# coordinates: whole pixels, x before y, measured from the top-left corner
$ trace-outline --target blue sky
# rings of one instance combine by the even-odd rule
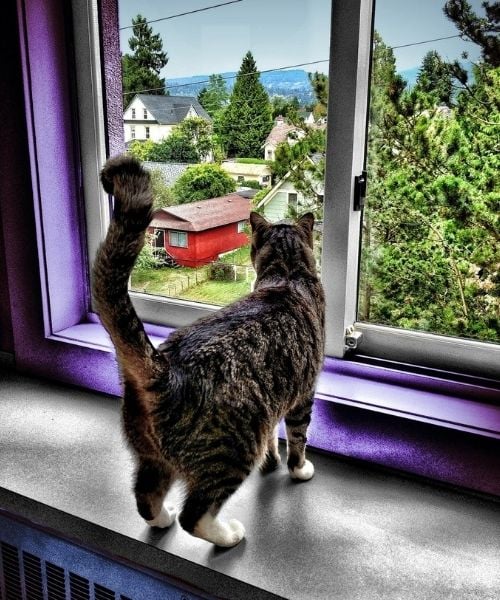
[[[237,3],[206,11],[152,24],[153,31],[160,34],[170,60],[161,75],[168,78],[238,70],[243,56],[249,49],[253,52],[258,68],[262,70],[327,59],[328,55],[330,15],[330,0],[243,0]],[[376,27],[389,45],[396,46],[456,34],[457,30],[442,14],[443,0],[377,0]],[[220,3],[225,0],[141,0],[119,0],[121,27],[130,25],[132,17],[139,12],[149,20],[161,18]],[[462,50],[468,50],[474,59],[478,56],[477,47],[458,38],[395,50],[398,70],[403,70],[419,66],[423,55],[429,50],[434,49],[447,59],[459,58]],[[131,28],[121,31],[121,50],[127,52]],[[317,70],[327,72],[329,62],[303,67],[307,71]],[[469,0],[480,15],[481,0]]]

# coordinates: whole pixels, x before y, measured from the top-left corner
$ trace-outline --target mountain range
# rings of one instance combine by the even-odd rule
[[[315,101],[308,77],[308,73],[304,70],[296,69],[294,70],[287,70],[263,72],[260,77],[261,82],[270,96],[282,96],[288,98],[297,97],[302,106]],[[192,96],[197,96],[201,89],[208,84],[209,75],[192,75],[194,76],[167,79],[167,88],[171,95]],[[416,67],[399,72],[410,86],[414,85],[420,68]],[[228,90],[231,91],[236,78],[236,72],[220,73],[225,80]]]

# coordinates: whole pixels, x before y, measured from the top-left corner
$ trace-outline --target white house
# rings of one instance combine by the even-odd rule
[[[236,160],[226,160],[221,163],[221,167],[238,183],[251,180],[256,181],[263,187],[270,187],[271,183],[271,169],[267,164],[259,163],[254,163],[240,162]]]
[[[295,144],[300,138],[304,136],[304,132],[299,128],[293,125],[288,124],[283,116],[279,115],[275,120],[275,123],[262,147],[264,151],[264,159],[274,161],[275,159],[275,152],[278,145],[286,141],[291,145]]]
[[[136,139],[141,140],[150,139],[156,143],[169,136],[175,126],[188,117],[202,117],[211,123],[211,118],[195,97],[186,96],[169,96],[142,94],[136,94],[125,110],[123,119],[124,125],[124,138],[126,143]]]
[[[275,185],[258,204],[257,208],[263,208],[263,216],[271,222],[277,222],[290,217],[290,208],[293,214],[300,214],[313,209],[316,200],[305,196],[303,193],[296,189],[291,179],[291,170],[281,179]],[[321,158],[318,154],[311,157],[305,159],[315,165]],[[324,188],[323,184],[318,184],[316,192],[319,196],[324,193]]]

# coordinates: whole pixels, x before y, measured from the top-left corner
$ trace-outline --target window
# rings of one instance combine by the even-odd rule
[[[165,244],[165,230],[161,229],[154,229],[154,243],[155,247],[160,248],[164,248]]]
[[[132,126],[130,127],[131,139],[136,139],[136,130],[135,126]]]
[[[298,197],[297,193],[288,193],[288,205],[289,209],[292,213],[293,214],[297,214],[298,208]]]
[[[172,246],[187,248],[188,246],[188,236],[187,232],[171,230],[169,233],[169,244]]]
[[[146,130],[146,139],[149,140],[150,136],[149,129],[151,128],[147,127],[145,128]]]
[[[132,119],[136,119],[136,109],[134,108],[131,109]]]
[[[243,233],[246,231],[247,223],[246,221],[239,221],[237,224],[237,232],[239,233]]]
[[[147,109],[143,109],[143,117],[145,120],[148,119],[148,114]]]

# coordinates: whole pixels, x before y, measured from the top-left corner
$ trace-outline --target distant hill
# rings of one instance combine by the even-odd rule
[[[285,70],[281,71],[275,71],[261,74],[261,81],[270,96],[279,96],[290,97],[297,96],[301,104],[306,104],[310,103],[314,100],[312,91],[309,82],[307,72],[303,70]],[[188,77],[167,79],[167,89],[173,95],[197,96],[200,91],[207,83],[209,75],[195,75]],[[221,74],[226,81],[227,87],[231,91],[236,78],[236,72],[226,72]]]
[[[261,81],[270,96],[297,97],[302,106],[314,102],[314,96],[308,78],[307,71],[297,69],[295,70],[285,70],[261,73]],[[207,83],[209,75],[195,75],[188,77],[167,79],[167,88],[172,95],[197,96],[200,91]],[[415,85],[420,67],[415,67],[400,71],[400,75],[406,80],[408,87]],[[236,77],[236,72],[222,73],[230,92],[234,84]]]

